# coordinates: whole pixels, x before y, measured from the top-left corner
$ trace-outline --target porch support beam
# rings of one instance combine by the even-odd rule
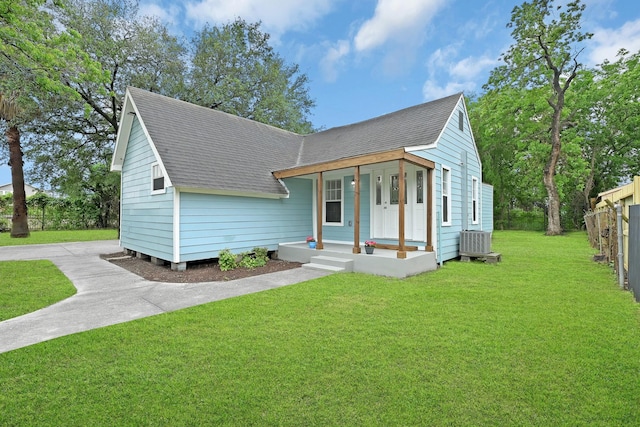
[[[352,251],[355,255],[361,253],[360,243],[360,166],[356,166],[354,173],[354,185],[355,183],[354,192],[354,245]]]
[[[323,174],[321,170],[317,175],[317,225],[317,235],[316,250],[323,250],[322,234],[323,214]]]
[[[403,158],[410,163],[415,164],[413,165],[421,166],[429,170],[434,169],[435,169],[435,164],[434,162],[418,156],[411,153],[404,153],[404,154]]]
[[[433,237],[432,233],[433,203],[434,192],[432,187],[433,185],[433,179],[434,169],[426,169],[427,180],[426,184],[427,192],[427,199],[426,230],[427,235],[426,238],[426,242],[425,251],[433,252]]]
[[[435,168],[435,163],[431,161],[407,152],[403,148],[394,150],[332,161],[283,170],[273,172],[274,177],[278,179],[282,179],[321,172],[341,169],[403,159],[413,164],[429,169]]]
[[[405,180],[405,168],[404,159],[399,159],[399,172],[398,207],[399,227],[398,231],[399,243],[399,248],[397,252],[397,258],[403,259],[407,257],[407,253],[405,247],[405,189],[406,185]]]

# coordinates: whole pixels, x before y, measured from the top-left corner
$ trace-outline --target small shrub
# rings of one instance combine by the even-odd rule
[[[236,261],[236,256],[228,249],[223,249],[219,254],[219,258],[218,263],[221,271],[228,271],[237,268],[238,264]]]
[[[267,255],[268,253],[268,248],[257,248],[257,247],[253,249],[253,253],[247,252],[241,254],[241,260],[239,264],[242,267],[252,269],[266,265],[268,259]]]
[[[264,247],[256,247],[253,249],[254,255],[255,257],[264,261],[265,265],[268,260],[269,260],[268,253],[268,248]]]

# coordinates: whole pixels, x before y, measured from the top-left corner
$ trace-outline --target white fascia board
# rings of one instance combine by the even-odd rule
[[[220,195],[226,196],[247,197],[257,198],[278,199],[289,198],[288,189],[286,194],[274,194],[270,193],[248,192],[236,191],[232,190],[212,189],[208,189],[188,187],[178,187],[180,192],[201,194]]]
[[[405,152],[409,153],[417,151],[420,151],[432,148],[435,148],[437,145],[437,140],[436,142],[429,144],[417,146],[408,147],[404,147]]]
[[[475,152],[476,157],[481,170],[482,172],[482,163],[476,143],[470,121],[470,118],[466,107],[466,103],[462,94],[459,103],[461,103],[464,111],[465,121],[470,134],[471,139]],[[482,177],[480,177],[480,181],[482,181]]]
[[[156,160],[160,167],[166,182],[164,187],[172,187],[173,185],[157,149],[147,129],[143,119],[140,114],[135,102],[127,89],[125,97],[125,103],[122,111],[121,122],[116,140],[116,150],[115,148],[112,164],[112,170],[116,170],[121,171],[129,139],[134,117],[137,117],[143,131]]]
[[[111,168],[112,171],[121,171],[123,166],[124,158],[128,144],[133,120],[133,116],[135,113],[128,88],[125,95],[124,105],[121,112],[121,116],[117,134],[114,152],[112,157]]]

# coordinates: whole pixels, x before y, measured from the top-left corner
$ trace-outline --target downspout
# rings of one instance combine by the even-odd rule
[[[290,196],[290,191],[287,186],[285,182],[281,179],[279,178],[277,179],[281,186],[285,189],[286,193],[286,196],[282,198],[288,199]]]

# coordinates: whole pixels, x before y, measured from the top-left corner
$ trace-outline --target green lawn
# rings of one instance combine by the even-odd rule
[[[72,283],[49,261],[0,261],[0,321],[32,312],[74,295],[76,290]],[[12,239],[9,233],[0,233],[0,246],[7,246],[72,242],[117,239],[117,230],[73,230],[69,231],[39,231],[31,232],[30,238]]]
[[[640,425],[640,310],[629,293],[619,290],[609,267],[593,263],[584,233],[551,238],[532,232],[495,232],[493,249],[504,254],[501,264],[447,262],[441,270],[401,281],[361,274],[343,274],[65,337],[0,355],[0,425],[130,426],[151,425],[324,425],[537,425],[604,426]]]
[[[118,238],[118,232],[114,229],[97,229],[93,230],[73,230],[51,231],[31,231],[29,238],[11,238],[9,232],[4,233],[0,233],[0,246],[9,246],[33,244],[41,244],[58,243],[103,240],[112,240]]]
[[[72,284],[51,261],[45,260],[37,261],[6,261],[0,262],[0,321],[32,312],[74,295],[77,289]]]

